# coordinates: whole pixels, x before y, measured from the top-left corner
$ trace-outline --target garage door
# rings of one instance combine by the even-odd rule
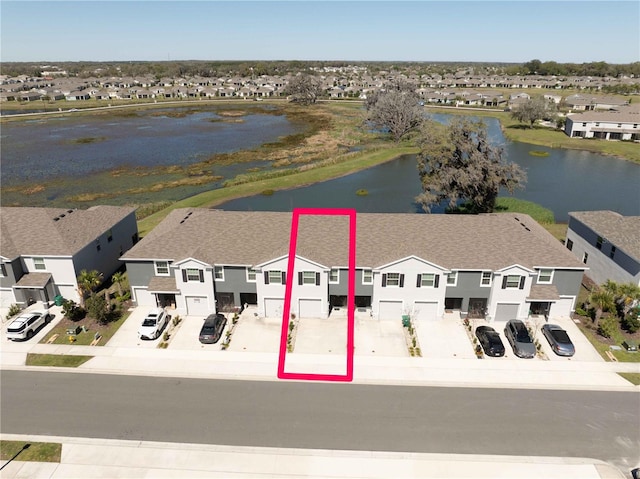
[[[155,295],[151,293],[145,288],[132,288],[134,296],[135,301],[138,306],[152,307],[156,307],[156,300]]]
[[[571,307],[573,306],[574,298],[572,297],[567,298],[562,298],[551,304],[550,310],[549,314],[550,318],[559,317],[571,317]]]
[[[498,321],[507,321],[511,319],[516,319],[517,317],[519,306],[518,304],[498,304],[496,309],[495,320]]]
[[[378,308],[378,318],[382,320],[401,320],[403,312],[403,301],[380,301]]]
[[[185,297],[187,313],[189,315],[202,316],[206,316],[214,311],[212,311],[210,309],[208,301],[206,296],[187,296]]]
[[[264,299],[265,311],[265,317],[274,318],[282,318],[283,311],[284,301],[283,299],[266,298]]]
[[[434,320],[438,319],[437,315],[438,307],[438,302],[423,302],[417,301],[414,303],[413,314],[413,319],[422,320]]]
[[[299,299],[299,318],[321,318],[322,302],[320,299]]]
[[[14,296],[13,291],[9,289],[10,290],[0,290],[0,307],[5,308],[9,308],[11,304],[15,303],[15,299]]]

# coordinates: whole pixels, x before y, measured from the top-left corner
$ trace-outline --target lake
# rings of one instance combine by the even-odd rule
[[[505,147],[508,160],[516,162],[527,172],[528,178],[525,189],[516,191],[513,197],[538,203],[554,212],[556,222],[568,222],[568,212],[573,211],[609,209],[625,215],[640,215],[640,165],[627,161],[583,151],[550,148],[508,141],[503,136],[497,119],[489,118],[484,120],[487,125],[490,138]],[[424,212],[413,200],[421,191],[415,156],[408,155],[398,159],[344,177],[305,187],[276,192],[271,196],[260,195],[233,200],[220,205],[220,209],[233,210],[289,211],[296,207],[309,207],[354,208],[359,212]],[[548,157],[539,157],[528,154],[533,150],[549,152]],[[432,115],[436,120],[446,122],[450,115]],[[354,193],[359,189],[368,189],[368,196],[358,196]],[[432,209],[434,213],[443,212],[444,206]]]

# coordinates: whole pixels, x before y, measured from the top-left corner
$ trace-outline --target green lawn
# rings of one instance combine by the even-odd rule
[[[611,361],[606,354],[606,351],[610,351],[619,362],[640,362],[640,353],[636,352],[628,352],[624,349],[620,350],[610,350],[611,341],[608,341],[600,336],[593,330],[586,327],[584,323],[591,320],[588,318],[580,318],[582,322],[578,326],[587,339],[589,340],[594,347],[606,361]],[[624,339],[623,333],[618,330],[612,339],[616,345],[620,346]]]
[[[7,461],[11,459],[21,450],[23,451],[14,459],[15,461],[36,462],[60,462],[61,458],[61,454],[62,444],[58,443],[49,443],[20,441],[14,441],[0,440],[0,460]],[[28,444],[30,446],[23,450],[23,447]]]
[[[93,356],[79,355],[67,355],[45,354],[27,353],[26,365],[29,366],[62,367],[77,367],[89,360],[93,358]]]
[[[71,344],[82,345],[90,345],[94,339],[96,332],[102,336],[97,346],[102,346],[106,344],[128,317],[130,313],[126,310],[118,320],[110,322],[105,325],[101,325],[92,320],[81,320],[75,323],[69,321],[64,319],[39,342],[43,343],[47,343],[51,337],[57,334],[57,338],[51,343],[56,344],[70,344],[69,336],[66,330],[74,327],[82,327],[84,323],[87,332],[81,331],[75,335],[75,341]]]
[[[622,372],[624,373],[618,373],[619,375],[635,385],[640,385],[640,373],[626,373]]]

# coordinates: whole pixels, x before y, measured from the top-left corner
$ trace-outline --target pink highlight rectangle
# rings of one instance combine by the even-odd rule
[[[277,377],[281,379],[308,380],[343,382],[351,382],[353,378],[354,338],[355,290],[356,232],[356,211],[352,209],[328,208],[295,208],[293,211],[288,262],[282,324]],[[299,220],[300,215],[349,216],[349,241],[347,315],[346,375],[335,374],[321,374],[285,372],[285,365],[287,349],[287,342],[293,283]]]

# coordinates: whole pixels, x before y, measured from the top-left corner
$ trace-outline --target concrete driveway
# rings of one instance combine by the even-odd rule
[[[221,351],[221,345],[225,337],[225,334],[231,325],[231,319],[229,314],[224,314],[227,319],[227,323],[222,333],[221,339],[215,344],[202,344],[199,340],[199,334],[206,316],[188,316],[183,318],[174,332],[169,344],[169,349],[192,350]]]
[[[471,343],[460,319],[445,317],[444,319],[415,321],[413,322],[415,327],[422,354],[426,358],[441,359],[464,358],[462,359],[475,358],[475,354]]]
[[[228,350],[231,351],[263,353],[279,353],[282,321],[282,318],[261,318],[254,314],[257,309],[250,307],[243,311],[232,335],[230,344]]]
[[[53,306],[48,310],[52,317],[49,323],[40,328],[31,339],[22,341],[12,341],[7,339],[6,334],[6,330],[9,325],[18,315],[6,320],[4,315],[2,326],[0,329],[0,337],[1,345],[0,350],[3,355],[3,364],[9,363],[4,359],[8,360],[7,353],[27,353],[43,339],[44,339],[63,317],[62,307]],[[46,309],[39,302],[25,309],[22,313],[37,310],[41,310]],[[23,356],[19,356],[21,357],[23,361]]]
[[[126,321],[120,327],[108,342],[107,345],[111,347],[136,348],[156,348],[162,340],[162,335],[158,338],[154,340],[142,340],[138,338],[138,329],[147,314],[152,308],[146,307],[138,307],[133,309]]]

